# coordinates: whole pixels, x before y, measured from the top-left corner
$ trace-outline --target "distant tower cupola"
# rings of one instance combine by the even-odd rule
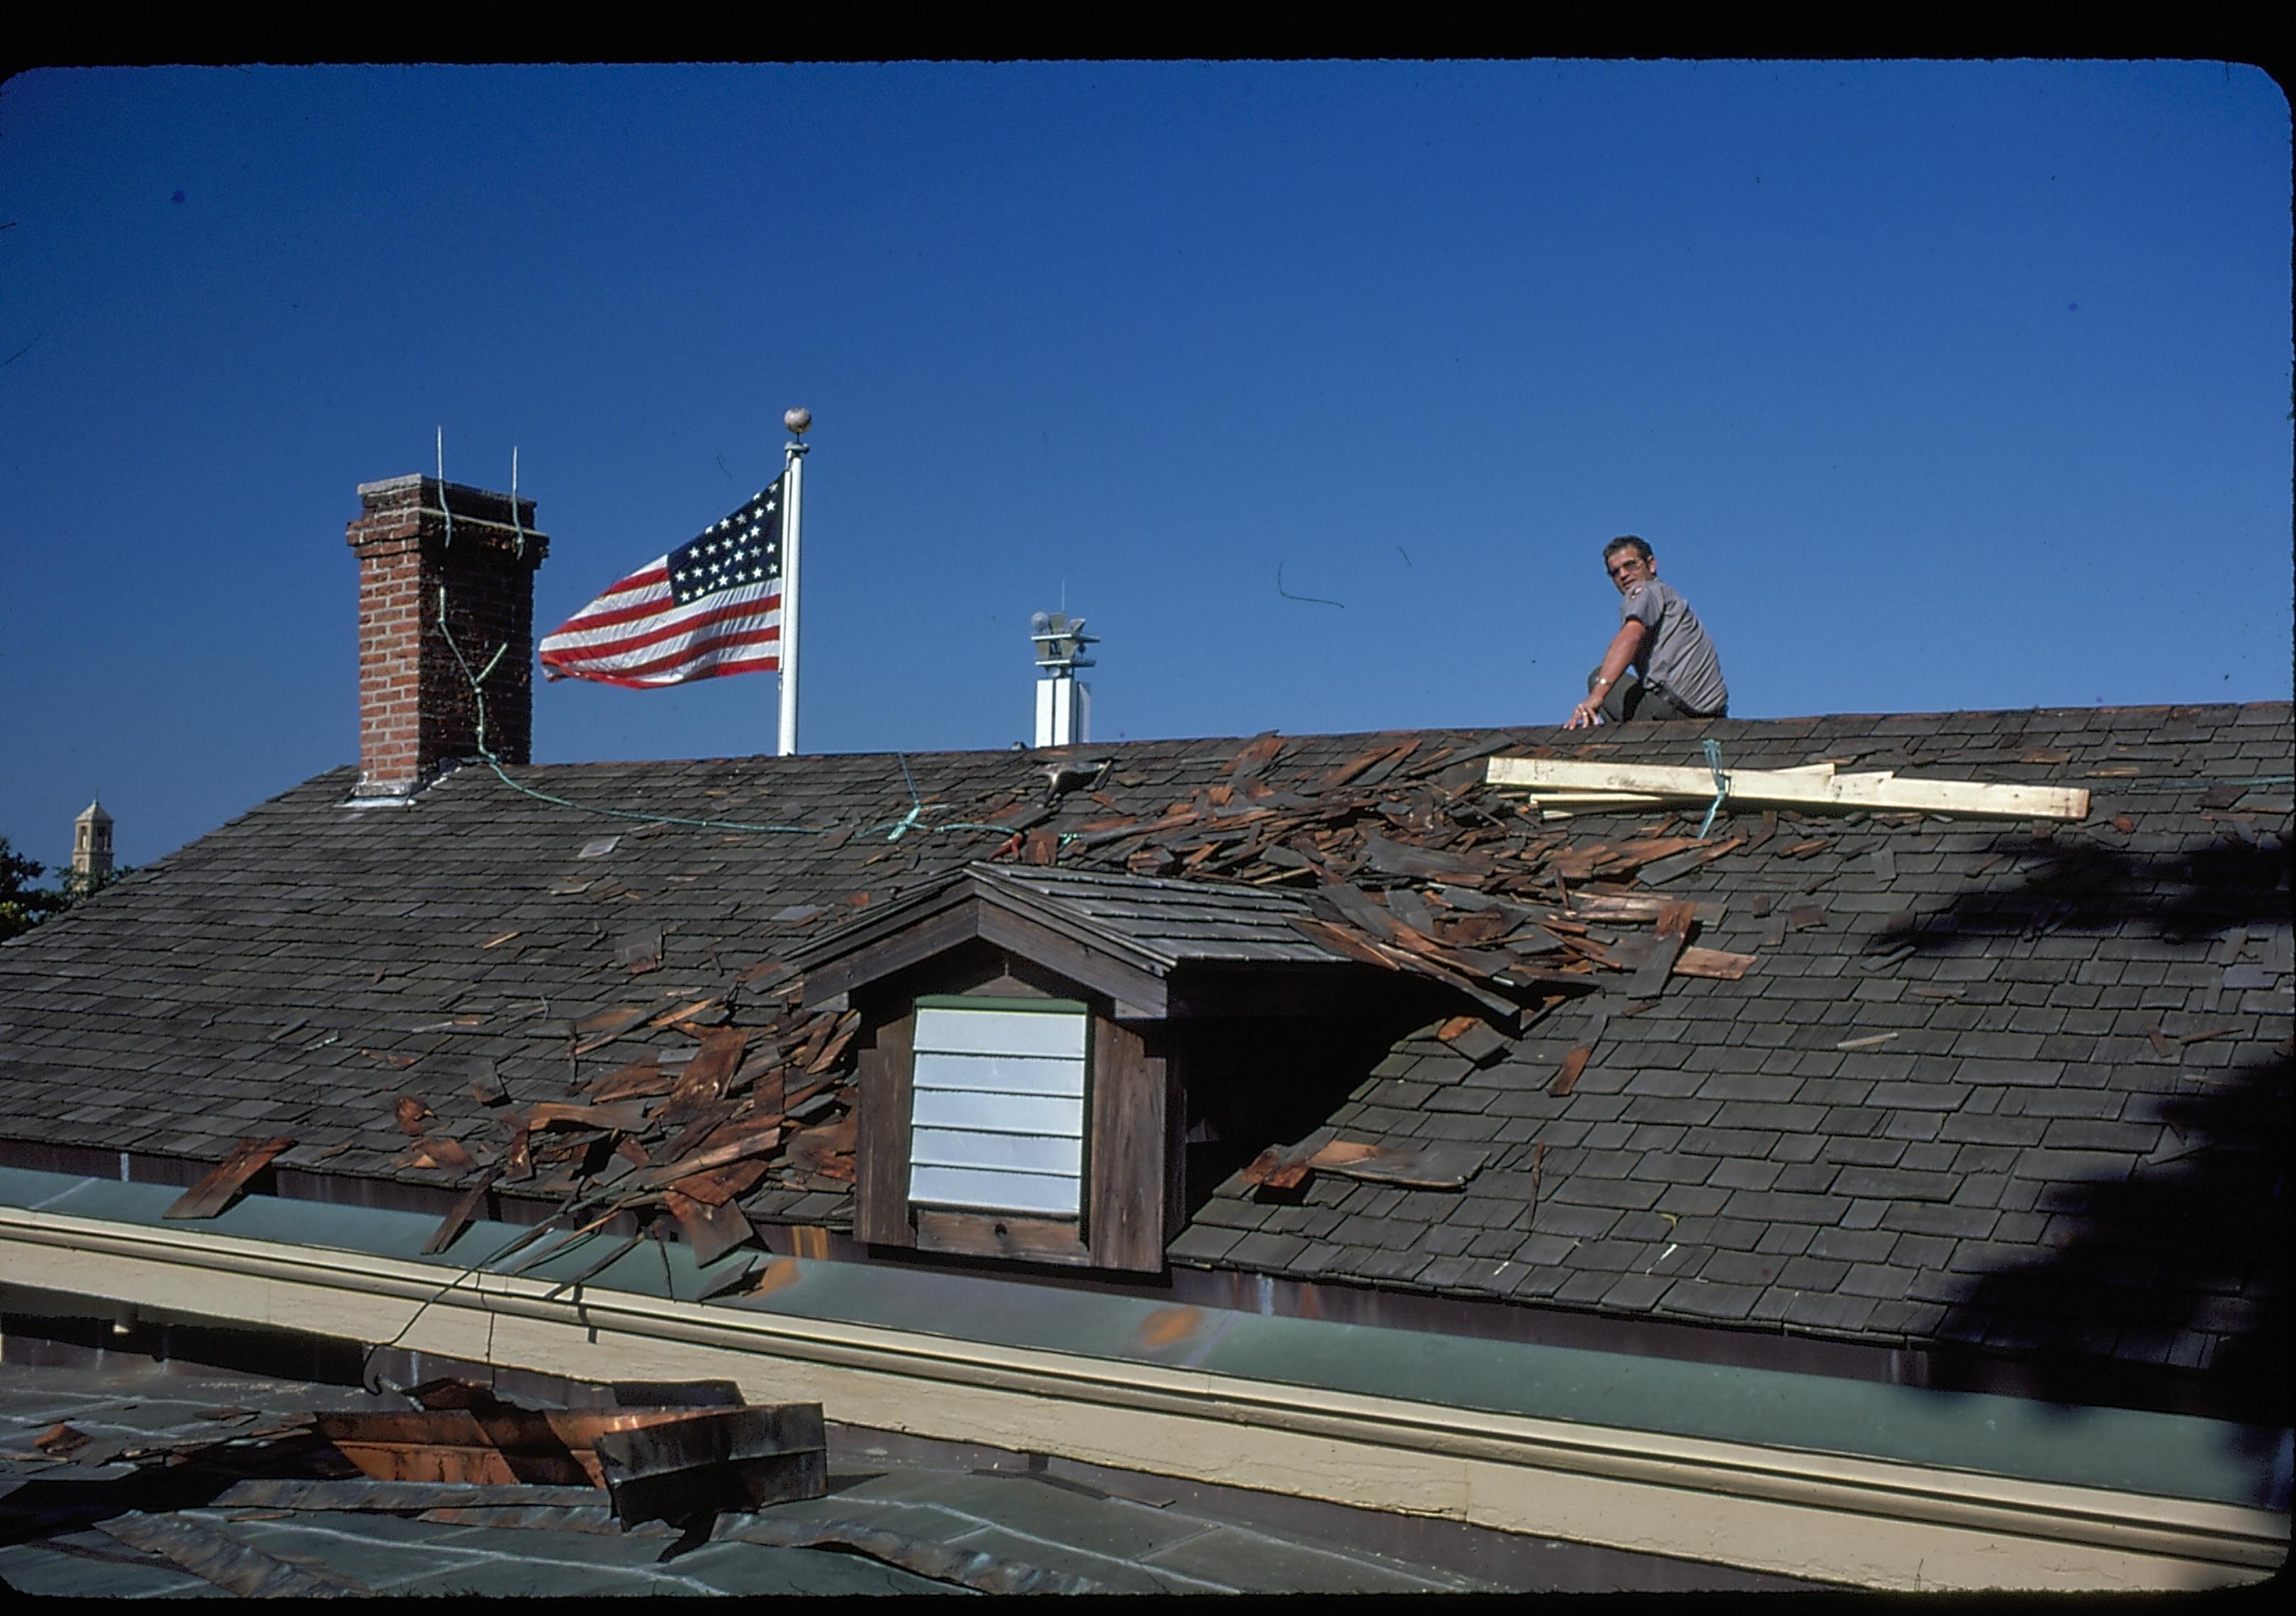
[[[1099,639],[1086,633],[1084,618],[1040,611],[1032,615],[1030,635],[1040,675],[1037,688],[1035,747],[1041,748],[1073,745],[1089,741],[1091,687],[1075,677],[1075,669],[1095,665],[1084,649]]]
[[[75,882],[86,886],[108,879],[114,866],[113,842],[113,819],[99,802],[94,800],[75,819],[71,867]]]

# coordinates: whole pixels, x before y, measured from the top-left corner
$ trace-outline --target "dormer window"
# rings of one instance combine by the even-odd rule
[[[1088,1005],[1075,1000],[935,996],[916,1000],[913,1033],[908,1201],[914,1206],[1072,1220],[1083,1217],[1087,1088],[1091,1027]]]
[[[1165,1244],[1224,1177],[1267,1146],[1308,1131],[1405,1030],[1448,1001],[1448,988],[1368,962],[1319,936],[1304,895],[1250,886],[976,864],[859,918],[794,954],[808,1007],[848,1004],[859,1013],[854,1235],[878,1250],[1154,1273],[1165,1267]]]

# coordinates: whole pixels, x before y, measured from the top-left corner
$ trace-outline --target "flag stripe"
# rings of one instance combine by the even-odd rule
[[[602,671],[594,671],[580,676],[592,681],[631,688],[660,688],[697,679],[752,671],[776,672],[780,669],[777,657],[729,660],[715,664],[708,672],[697,675],[679,674],[633,677]]]
[[[558,634],[610,625],[645,615],[672,599],[667,586],[667,577],[655,570],[651,576],[627,580],[596,599],[560,628]]]
[[[614,583],[543,640],[538,649],[545,673],[553,677],[575,677],[635,687],[654,687],[740,672],[778,670],[781,632],[781,484],[777,481],[692,540]]]
[[[699,654],[741,636],[757,639],[779,639],[779,622],[761,622],[750,616],[696,625],[667,636],[648,636],[644,642],[621,644],[605,649],[586,649],[575,657],[557,651],[545,652],[545,660],[563,666],[569,663],[600,666],[624,672],[641,667],[674,662],[682,656]]]
[[[721,622],[763,618],[777,620],[781,610],[778,586],[762,598],[725,601],[720,597],[605,628],[572,632],[562,630],[543,642],[544,652],[570,652],[578,650],[590,654],[615,654],[627,650],[638,649]]]
[[[717,636],[691,645],[681,645],[666,654],[651,658],[624,660],[618,658],[603,664],[613,671],[632,677],[673,672],[679,668],[709,653],[763,644],[774,645],[777,655],[779,634],[777,628],[767,629],[738,631]]]

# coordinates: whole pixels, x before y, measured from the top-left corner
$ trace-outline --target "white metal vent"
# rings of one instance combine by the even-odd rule
[[[1090,1019],[1085,1005],[1068,1001],[955,1000],[921,1001],[914,1018],[909,1199],[921,1204],[1076,1218],[1081,1215],[1085,1100]]]

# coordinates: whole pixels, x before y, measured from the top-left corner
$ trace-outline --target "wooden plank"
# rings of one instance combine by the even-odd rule
[[[2004,818],[2078,821],[2088,813],[2089,794],[2085,789],[1945,780],[1908,780],[1890,772],[1825,776],[1777,770],[1726,769],[1730,800],[1751,804],[1935,813]],[[1491,785],[1547,792],[1579,790],[1646,793],[1670,800],[1710,800],[1714,795],[1713,774],[1707,768],[1529,758],[1491,759],[1486,778]]]
[[[1160,1272],[1164,1266],[1166,1173],[1161,1155],[1166,1136],[1167,1082],[1163,1059],[1151,1053],[1139,1029],[1095,1015],[1086,1165],[1088,1178],[1086,1233],[1095,1266],[1131,1271]]]
[[[922,1210],[917,1210],[914,1245],[918,1250],[952,1254],[1082,1266],[1095,1263],[1094,1253],[1078,1236],[1075,1225],[1056,1220]]]
[[[910,1091],[914,1013],[906,1013],[864,1031],[857,1063],[857,1108],[855,1236],[865,1243],[897,1246],[912,1246],[914,1239],[906,1211],[907,1168],[910,1151]]]
[[[1526,807],[1540,808],[1546,818],[1567,818],[1577,813],[1605,811],[1617,808],[1664,807],[1676,803],[1677,799],[1641,792],[1592,792],[1568,788],[1555,788],[1527,801]],[[1776,774],[1833,777],[1837,767],[1832,760],[1769,771]]]

